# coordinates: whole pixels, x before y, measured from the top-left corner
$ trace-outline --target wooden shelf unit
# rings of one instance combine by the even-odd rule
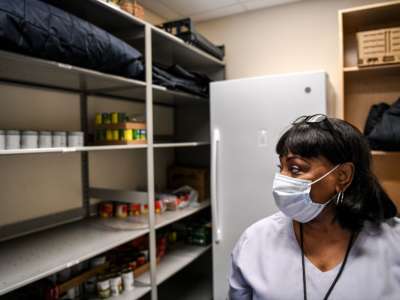
[[[392,1],[383,3],[353,8],[339,11],[338,15],[339,33],[339,106],[338,116],[351,123],[363,131],[370,107],[375,104],[385,102],[390,104],[396,101],[400,96],[400,64],[386,65],[367,67],[357,67],[357,45],[356,32],[400,26],[400,1]],[[398,152],[372,151],[374,171],[385,189],[394,201],[400,212],[400,175],[396,170],[400,164],[400,156]]]

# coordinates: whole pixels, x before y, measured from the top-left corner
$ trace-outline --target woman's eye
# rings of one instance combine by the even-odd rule
[[[301,170],[300,169],[298,166],[292,166],[291,168],[290,166],[290,171],[291,173],[296,175],[300,173]]]

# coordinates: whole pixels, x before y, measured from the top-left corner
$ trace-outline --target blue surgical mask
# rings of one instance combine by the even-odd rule
[[[302,223],[306,223],[317,217],[321,212],[335,197],[323,204],[319,203],[313,202],[310,196],[311,186],[327,176],[339,167],[339,164],[326,174],[314,181],[290,177],[277,173],[275,176],[272,189],[275,202],[279,209],[287,216],[292,219]]]

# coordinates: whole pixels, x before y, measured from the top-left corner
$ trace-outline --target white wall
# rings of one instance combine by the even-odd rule
[[[340,9],[384,1],[372,0],[311,0],[231,16],[197,24],[198,31],[215,43],[226,45],[226,74],[228,79],[262,75],[323,69],[328,72],[334,90],[333,101],[335,101],[338,88],[338,33],[337,14]]]

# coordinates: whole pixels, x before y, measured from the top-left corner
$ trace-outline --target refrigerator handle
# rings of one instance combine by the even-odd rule
[[[222,233],[220,225],[220,213],[219,209],[218,188],[218,172],[219,154],[219,150],[220,142],[221,138],[219,129],[214,129],[213,132],[212,158],[211,165],[211,176],[212,180],[211,185],[212,216],[215,228],[214,232],[215,236],[215,243],[219,243],[222,238]]]

